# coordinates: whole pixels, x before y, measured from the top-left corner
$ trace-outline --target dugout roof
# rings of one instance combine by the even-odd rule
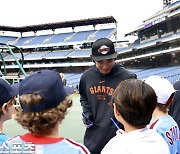
[[[5,31],[20,32],[22,33],[25,32],[35,31],[34,32],[41,30],[47,30],[51,29],[53,30],[59,28],[64,28],[80,26],[95,25],[100,24],[113,23],[117,23],[117,22],[113,16],[106,16],[108,17],[91,18],[87,19],[75,20],[71,21],[67,21],[52,23],[41,24],[35,25],[23,26],[19,27],[7,26],[0,26],[0,31]]]

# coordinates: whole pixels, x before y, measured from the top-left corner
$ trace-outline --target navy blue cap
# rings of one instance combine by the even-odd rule
[[[43,100],[43,102],[39,104],[34,105],[34,104],[26,106],[23,104],[21,104],[21,99],[20,102],[21,106],[24,111],[30,111],[32,112],[41,111],[52,108],[56,106],[62,101],[64,100],[66,96],[74,92],[72,89],[63,85],[62,80],[59,74],[59,73],[56,72],[52,70],[42,70],[31,74],[28,76],[20,83],[19,88],[19,94],[20,96],[26,94],[37,94],[41,96]]]
[[[18,94],[18,87],[19,87],[17,83],[16,86],[12,85],[10,85],[7,81],[2,78],[0,78],[0,106],[1,106],[5,103],[12,99],[12,98]]]

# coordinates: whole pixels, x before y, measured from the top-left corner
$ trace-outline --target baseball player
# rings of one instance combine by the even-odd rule
[[[127,71],[122,65],[114,63],[116,58],[118,54],[115,50],[114,45],[112,41],[106,38],[101,38],[94,42],[92,48],[92,53],[90,56],[93,61],[94,61],[95,65],[89,69],[85,71],[81,77],[79,86],[80,100],[83,111],[83,122],[87,128],[84,137],[84,143],[89,150],[93,154],[99,154],[102,149],[105,145],[116,133],[116,127],[112,124],[111,118],[114,118],[113,111],[109,104],[112,95],[117,85],[122,81],[126,79],[132,78],[136,78],[136,75],[131,72]],[[119,122],[118,125],[123,130],[123,125]]]

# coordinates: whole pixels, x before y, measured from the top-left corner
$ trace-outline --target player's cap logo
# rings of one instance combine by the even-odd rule
[[[98,50],[98,52],[104,55],[108,53],[110,50],[110,48],[105,45],[101,46]]]

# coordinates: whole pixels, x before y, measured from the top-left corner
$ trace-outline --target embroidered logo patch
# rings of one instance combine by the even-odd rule
[[[101,46],[98,50],[98,52],[104,55],[108,53],[110,50],[110,48],[105,45]]]

